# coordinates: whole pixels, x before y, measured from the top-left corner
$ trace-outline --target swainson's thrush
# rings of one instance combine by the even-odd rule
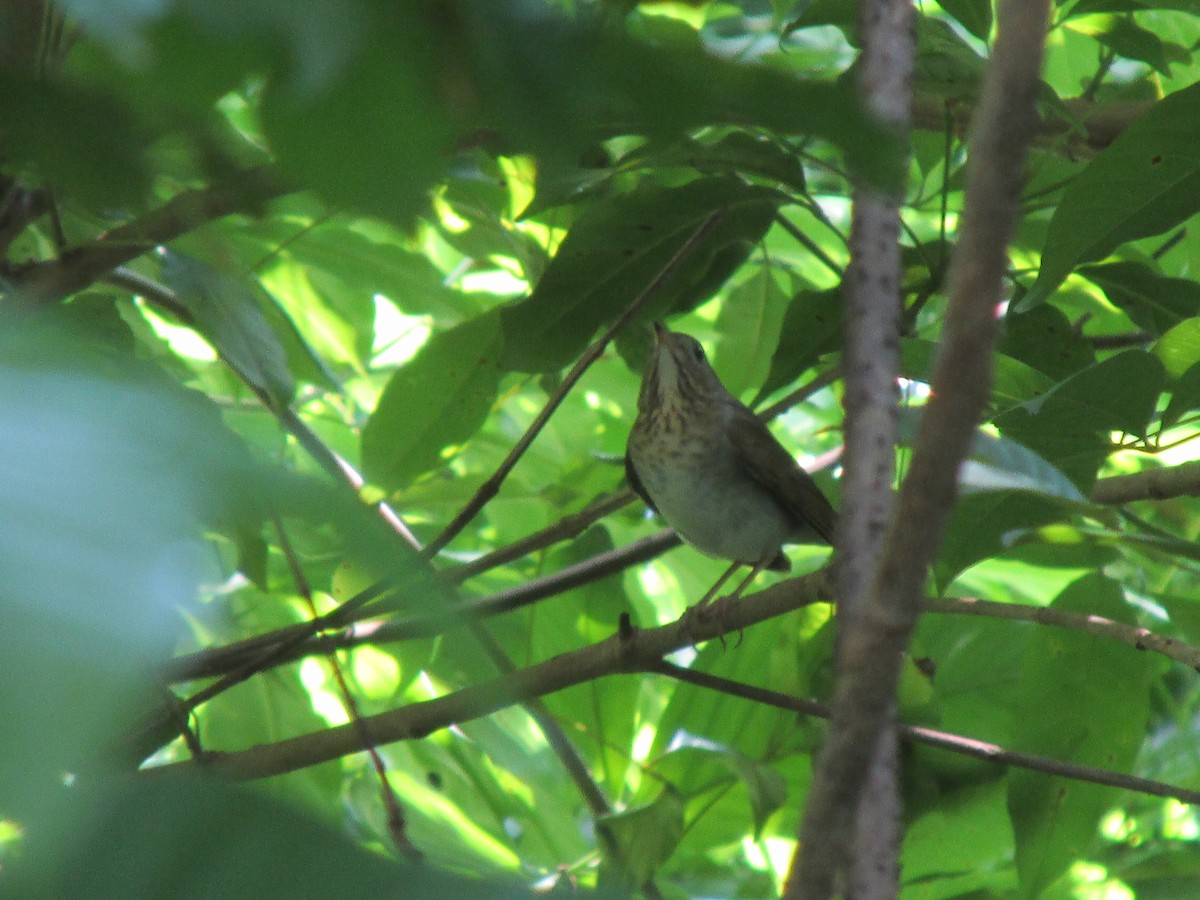
[[[792,543],[832,543],[836,514],[819,487],[749,408],[728,392],[712,369],[699,342],[689,335],[673,332],[655,322],[655,346],[640,388],[637,416],[628,441],[625,462],[628,479],[634,490],[675,529],[682,539],[707,555],[753,566],[750,578],[763,568],[786,572],[790,566],[780,547]],[[705,596],[706,601],[733,570]]]

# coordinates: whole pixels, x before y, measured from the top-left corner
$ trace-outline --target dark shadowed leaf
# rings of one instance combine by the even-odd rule
[[[1189,51],[1179,44],[1163,39],[1152,31],[1139,25],[1130,16],[1103,16],[1081,22],[1072,22],[1071,28],[1092,37],[1118,56],[1146,63],[1163,76],[1170,77],[1171,64],[1189,61]]]
[[[857,171],[880,183],[895,183],[901,174],[899,142],[868,122],[849,83],[804,81],[766,66],[734,62],[704,52],[692,29],[659,20],[651,30],[656,40],[634,39],[615,29],[581,27],[534,4],[476,2],[459,6],[465,34],[472,45],[476,84],[485,99],[487,126],[507,140],[541,155],[572,163],[597,140],[626,133],[676,139],[686,129],[704,125],[750,122],[786,133],[822,137],[836,144]]]
[[[776,348],[766,380],[756,400],[756,404],[773,392],[791,383],[803,372],[813,367],[821,355],[838,349],[841,345],[842,323],[841,293],[839,289],[825,291],[801,291],[793,297],[787,308]]]
[[[638,149],[623,157],[617,164],[619,168],[664,167],[677,166],[693,168],[704,174],[725,174],[738,172],[785,185],[800,193],[805,192],[806,184],[804,169],[796,153],[777,142],[740,131],[734,131],[713,142],[689,138],[680,143],[663,148],[653,145]]]
[[[1162,416],[1162,425],[1164,429],[1172,427],[1187,413],[1200,407],[1200,364],[1194,364],[1181,375],[1169,387],[1171,398]]]
[[[282,170],[331,200],[406,225],[427,202],[427,193],[444,170],[457,128],[452,109],[437,101],[439,78],[450,77],[456,58],[442,55],[443,44],[433,23],[419,4],[374,4],[368,38],[353,62],[319,91],[299,91],[287,78],[271,81],[263,98],[263,124]]]
[[[39,822],[28,856],[16,870],[22,896],[88,897],[97,900],[149,900],[163,896],[167,884],[171,896],[185,900],[218,897],[254,896],[265,898],[308,896],[373,897],[389,896],[436,897],[451,900],[507,900],[530,896],[528,889],[514,880],[483,880],[450,874],[430,866],[406,865],[357,845],[341,832],[257,791],[195,776],[157,777],[90,785],[75,791],[68,804],[57,804]]]
[[[1049,225],[1039,278],[1019,305],[1024,310],[1045,300],[1078,264],[1102,258],[1125,242],[1162,233],[1200,211],[1200,85],[1194,85],[1167,96],[1104,150],[1068,187]]]
[[[683,802],[678,792],[668,785],[651,804],[618,812],[598,822],[596,827],[606,829],[619,848],[634,885],[644,884],[673,853],[684,833]]]
[[[645,289],[710,215],[721,210],[724,215],[652,299],[641,317],[655,318],[705,297],[706,281],[716,273],[722,280],[729,275],[730,258],[721,254],[729,250],[742,260],[769,226],[782,196],[774,191],[745,184],[729,177],[700,179],[678,188],[663,188],[647,182],[627,195],[597,202],[574,224],[530,297],[503,310],[505,367],[531,372],[554,371],[579,355],[601,325],[613,319]]]
[[[1009,311],[1002,321],[1003,331],[998,347],[999,352],[1022,362],[1058,381],[1094,363],[1096,353],[1060,309],[1047,305],[1024,312]]]
[[[1160,336],[1184,319],[1200,315],[1200,285],[1194,281],[1162,275],[1146,264],[1137,262],[1116,262],[1082,267],[1078,272],[1103,290],[1107,298],[1126,313],[1134,323],[1154,336]]]
[[[140,201],[149,184],[144,153],[147,137],[126,103],[88,86],[57,83],[40,83],[0,67],[0,118],[6,123],[0,143],[6,161],[24,166],[39,179],[46,179],[96,205],[129,203]]]
[[[944,0],[939,5],[973,35],[982,40],[988,40],[992,25],[992,4],[975,2],[975,0]]]
[[[1154,10],[1175,10],[1183,12],[1195,12],[1195,7],[1191,0],[1080,0],[1066,11],[1066,18],[1102,13],[1124,13]]]

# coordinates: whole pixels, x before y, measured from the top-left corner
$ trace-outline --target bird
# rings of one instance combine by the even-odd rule
[[[837,515],[829,499],[751,409],[731,394],[712,368],[700,343],[690,335],[671,331],[659,321],[654,323],[654,346],[639,390],[637,414],[626,445],[625,470],[631,487],[651,509],[661,515],[684,541],[708,556],[732,561],[730,568],[695,606],[704,606],[740,565],[751,566],[751,572],[730,597],[735,599],[762,569],[786,572],[791,568],[781,546],[799,543],[833,544]]]

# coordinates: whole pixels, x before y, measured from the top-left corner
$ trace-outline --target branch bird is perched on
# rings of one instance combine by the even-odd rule
[[[625,462],[628,481],[648,506],[660,513],[684,540],[708,556],[732,560],[734,564],[700,602],[707,602],[738,564],[752,565],[752,573],[735,592],[735,597],[763,567],[786,572],[790,566],[780,547],[792,543],[833,543],[836,514],[824,493],[749,408],[729,393],[709,364],[700,343],[689,335],[673,332],[655,322],[655,346],[640,388],[637,416],[628,441]]]

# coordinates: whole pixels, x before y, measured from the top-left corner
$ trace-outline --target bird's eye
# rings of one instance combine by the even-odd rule
[[[706,361],[705,351],[699,342],[692,340],[692,352],[696,362],[702,363]]]

